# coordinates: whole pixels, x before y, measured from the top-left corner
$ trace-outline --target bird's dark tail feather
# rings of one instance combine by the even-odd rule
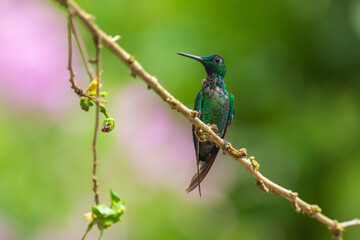
[[[200,182],[197,184],[200,198],[202,197],[201,190]],[[197,162],[197,171],[196,175],[199,175],[200,172],[199,167],[199,162]]]
[[[219,149],[217,148],[211,155],[211,157],[202,165],[197,173],[192,177],[191,182],[186,191],[188,193],[195,189],[198,185],[199,186],[208,173],[216,157],[217,153]]]
[[[200,160],[199,151],[199,141],[197,141],[196,151],[197,153],[196,159],[197,171],[197,175],[199,175],[199,165],[200,163],[199,158]],[[198,188],[200,198],[202,197],[201,190],[200,182],[199,181]]]

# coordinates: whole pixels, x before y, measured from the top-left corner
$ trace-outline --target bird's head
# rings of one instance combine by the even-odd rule
[[[219,75],[222,77],[224,77],[226,72],[226,66],[225,61],[221,56],[214,54],[212,54],[202,57],[197,56],[189,54],[179,52],[178,54],[180,55],[194,59],[202,63],[205,68],[206,71],[208,76],[215,74],[215,75]]]

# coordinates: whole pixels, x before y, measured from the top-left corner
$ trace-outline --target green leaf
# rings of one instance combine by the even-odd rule
[[[99,104],[100,109],[98,110],[102,113],[103,113],[106,118],[110,118],[110,117],[107,113],[106,107],[102,104]]]
[[[110,93],[106,92],[101,92],[100,91],[99,96],[104,97],[105,97]]]
[[[94,217],[94,213],[97,217],[95,218],[104,218],[109,215],[113,214],[115,212],[110,208],[105,205],[107,204],[99,204],[101,205],[96,205],[91,207],[91,211],[92,211]]]
[[[92,228],[94,224],[94,221],[91,221],[88,225],[86,230],[82,238],[82,240],[84,240],[87,235]]]
[[[89,110],[90,106],[93,106],[93,104],[91,100],[89,98],[85,97],[81,97],[80,100],[80,105],[81,109],[87,112]]]
[[[121,221],[121,216],[124,214],[125,210],[125,203],[116,192],[111,189],[110,188],[110,192],[111,204],[109,208],[106,204],[95,205],[91,207],[92,219],[90,223],[89,222],[89,227],[92,224],[96,223],[100,231],[109,227],[115,223]]]
[[[101,130],[103,132],[109,133],[111,131],[115,128],[115,120],[113,118],[109,117],[110,118],[106,118],[103,123],[103,126]]]
[[[110,188],[110,194],[112,206],[115,202],[116,203],[121,202],[121,198],[120,197],[114,190]]]

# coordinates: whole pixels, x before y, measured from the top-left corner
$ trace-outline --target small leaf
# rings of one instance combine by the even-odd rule
[[[108,97],[106,96],[110,93],[106,92],[101,92],[100,91],[99,96],[104,97]]]
[[[111,189],[110,188],[111,202],[111,208],[115,210],[117,214],[120,214],[120,216],[123,214],[126,208],[125,207],[125,202],[121,200],[120,196],[114,191]]]
[[[87,234],[95,223],[98,227],[100,233],[99,240],[101,237],[104,229],[106,229],[111,226],[115,223],[121,221],[122,223],[121,217],[125,211],[125,203],[120,197],[114,190],[110,189],[110,195],[111,203],[110,208],[104,204],[95,205],[91,207],[91,213],[84,214],[90,222],[84,235],[83,240]]]
[[[117,203],[121,201],[121,199],[119,195],[112,189],[110,187],[110,194],[112,205],[115,203],[113,202]]]
[[[111,209],[104,204],[99,204],[101,205],[96,205],[91,207],[91,211],[93,214],[94,219],[104,218],[105,217],[113,213],[112,209]]]
[[[106,107],[102,104],[99,104],[100,109],[98,110],[102,113],[103,113],[106,118],[110,118],[110,117],[107,113]]]
[[[103,132],[109,133],[111,131],[115,128],[115,120],[112,118],[108,118],[104,120],[102,129],[100,130]]]
[[[87,92],[91,93],[90,94],[90,95],[95,96],[97,93],[97,86],[99,81],[98,80],[97,76],[95,76],[93,80],[89,85],[86,91]],[[102,88],[102,84],[100,84],[99,87],[100,90]],[[103,70],[101,70],[99,75],[101,75],[103,72]]]
[[[81,109],[87,112],[89,110],[90,106],[93,106],[93,104],[91,100],[89,98],[85,97],[81,97],[80,100],[80,105]]]
[[[86,230],[82,238],[82,240],[84,240],[87,235],[92,228],[94,224],[94,221],[91,221],[88,225]]]
[[[105,229],[109,227],[113,224],[119,221],[121,221],[121,216],[124,214],[125,210],[125,202],[121,200],[121,199],[117,193],[111,189],[110,188],[111,206],[109,207],[105,205],[107,204],[103,204],[92,206],[91,209],[93,221],[96,222],[97,225],[100,230]]]

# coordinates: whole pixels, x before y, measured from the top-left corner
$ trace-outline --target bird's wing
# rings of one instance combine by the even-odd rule
[[[224,136],[221,137],[224,138],[227,131],[232,122],[235,112],[234,101],[234,97],[230,92],[229,95],[229,102],[230,106],[229,111],[229,116],[226,128],[225,129]]]
[[[200,184],[206,176],[214,162],[219,150],[219,148],[215,145],[211,150],[211,151],[207,157],[203,164],[197,172],[193,177],[190,184],[186,190],[187,192],[188,193],[195,189],[198,185],[199,187],[199,191],[201,196],[200,188]],[[225,129],[224,135],[221,137],[223,138],[229,126],[230,126],[235,113],[234,102],[234,97],[233,95],[229,93],[229,105],[230,103],[229,115],[226,128]],[[198,153],[199,143],[197,138],[195,134],[194,133],[194,126],[193,129],[193,134],[196,152],[197,154],[197,163],[199,163],[199,157]],[[196,107],[197,103],[195,103]]]
[[[201,90],[197,95],[194,106],[194,110],[198,112],[199,112],[198,118],[200,119],[201,117],[201,108],[203,96]],[[198,139],[196,135],[195,134],[195,129],[194,125],[192,126],[193,140],[194,144],[196,153],[197,156],[198,154]],[[197,160],[199,160],[198,158]]]
[[[197,95],[194,106],[194,110],[198,112],[199,112],[198,117],[200,120],[201,116],[201,108],[203,96],[201,90]],[[192,128],[193,140],[196,153],[197,159],[197,163],[199,160],[198,156],[199,148],[199,142],[197,136],[195,134],[195,127],[193,124]]]
[[[199,141],[196,135],[195,134],[195,126],[193,125],[192,127],[193,139],[195,150],[196,156],[196,160],[197,172],[199,175]],[[202,98],[202,93],[200,90],[199,93],[198,93],[195,101],[194,110],[199,112],[198,118],[200,119],[201,117],[201,109],[203,96]],[[199,184],[199,194],[201,197],[201,189]]]

